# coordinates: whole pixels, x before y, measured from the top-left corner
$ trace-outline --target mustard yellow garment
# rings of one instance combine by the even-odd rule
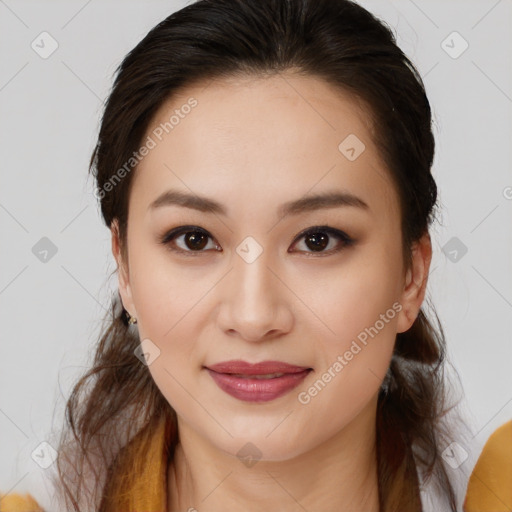
[[[30,494],[20,495],[22,494],[12,494],[6,495],[0,494],[0,512],[44,512],[42,508],[41,508]]]
[[[163,416],[159,421],[156,429],[152,432],[145,430],[139,432],[122,452],[121,456],[117,463],[117,469],[114,473],[115,477],[104,490],[103,501],[100,505],[100,512],[165,512],[167,508],[167,470],[169,458],[170,425]]]
[[[487,441],[472,472],[468,485],[464,507],[464,512],[512,512],[512,420],[497,429]]]
[[[141,432],[130,442],[118,464],[125,469],[120,476],[111,482],[103,505],[106,511],[119,510],[126,512],[165,512],[167,507],[167,497],[168,433],[163,419],[158,428],[149,438],[147,432]],[[512,512],[512,420],[496,430],[487,441],[469,480],[464,507],[464,512]],[[5,496],[0,494],[0,512],[44,512],[31,495],[12,494]]]

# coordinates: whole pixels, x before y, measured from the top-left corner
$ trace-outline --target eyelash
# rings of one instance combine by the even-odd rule
[[[321,226],[315,226],[307,229],[298,234],[294,240],[292,245],[294,245],[303,238],[311,234],[324,233],[339,239],[343,244],[341,248],[337,248],[326,251],[321,251],[317,253],[309,251],[302,251],[312,257],[320,257],[337,253],[343,249],[352,246],[355,242],[355,240],[342,231],[328,226],[325,225]],[[160,237],[159,242],[170,250],[188,256],[197,257],[206,250],[191,251],[193,250],[186,250],[172,246],[170,242],[181,235],[193,232],[203,234],[213,239],[207,231],[197,226],[188,225],[190,226],[182,226],[173,229]]]

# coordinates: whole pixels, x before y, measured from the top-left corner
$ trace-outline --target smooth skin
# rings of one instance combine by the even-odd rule
[[[168,511],[195,509],[201,512],[278,510],[287,512],[357,510],[378,511],[375,424],[378,392],[390,362],[396,335],[411,328],[424,299],[432,251],[428,233],[414,246],[412,268],[404,267],[398,193],[375,145],[367,112],[355,98],[317,78],[289,72],[267,77],[244,76],[191,85],[164,103],[151,121],[146,138],[192,97],[198,102],[149,152],[137,167],[129,203],[128,230],[128,261],[122,261],[116,222],[112,226],[112,249],[119,268],[119,288],[125,310],[137,318],[140,340],[148,339],[161,351],[148,368],[157,386],[177,413],[180,439],[168,473]],[[251,361],[277,360],[314,369],[298,388],[272,401],[252,403],[233,398],[218,387],[203,366],[232,359]],[[374,325],[397,301],[402,309],[305,405],[298,400],[299,393],[308,390],[366,328]],[[316,193],[345,191],[363,200],[369,208],[344,205],[279,216],[278,206]],[[225,206],[226,215],[174,205],[148,208],[159,195],[170,189],[209,198]],[[307,237],[296,238],[306,228],[326,225],[342,231],[355,241],[350,246],[331,233],[323,234],[328,243],[317,252]],[[174,227],[193,225],[207,232],[203,247],[184,233],[165,244],[159,242]],[[351,133],[366,145],[364,151],[351,162],[337,147]],[[251,264],[241,257],[236,248],[250,235],[264,251]],[[263,455],[254,465],[246,465],[236,454],[250,442]]]

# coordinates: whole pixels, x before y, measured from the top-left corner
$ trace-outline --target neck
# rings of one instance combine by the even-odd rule
[[[341,431],[312,449],[290,459],[277,461],[261,460],[250,466],[244,465],[238,457],[218,449],[192,429],[178,417],[180,440],[176,447],[168,472],[168,512],[175,512],[193,509],[203,512],[223,512],[227,509],[248,511],[269,509],[291,512],[301,512],[313,510],[332,512],[343,510],[362,510],[369,512],[379,512],[378,483],[375,444],[375,423],[376,399]]]

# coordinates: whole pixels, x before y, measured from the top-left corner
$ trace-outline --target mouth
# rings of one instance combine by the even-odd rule
[[[282,373],[274,373],[270,374],[257,375],[237,374],[225,374],[227,375],[231,375],[235,377],[243,378],[250,379],[248,378],[257,379],[270,379],[274,378],[281,377],[288,374]]]
[[[252,364],[242,361],[229,361],[204,367],[221,390],[233,397],[246,402],[265,402],[273,400],[288,393],[300,384],[313,369],[294,365],[278,361],[266,361],[256,364]]]
[[[291,374],[301,372],[310,368],[303,366],[299,366],[280,361],[264,361],[257,363],[251,363],[241,360],[231,360],[210,365],[205,367],[215,372],[243,376],[255,376],[279,374]]]

